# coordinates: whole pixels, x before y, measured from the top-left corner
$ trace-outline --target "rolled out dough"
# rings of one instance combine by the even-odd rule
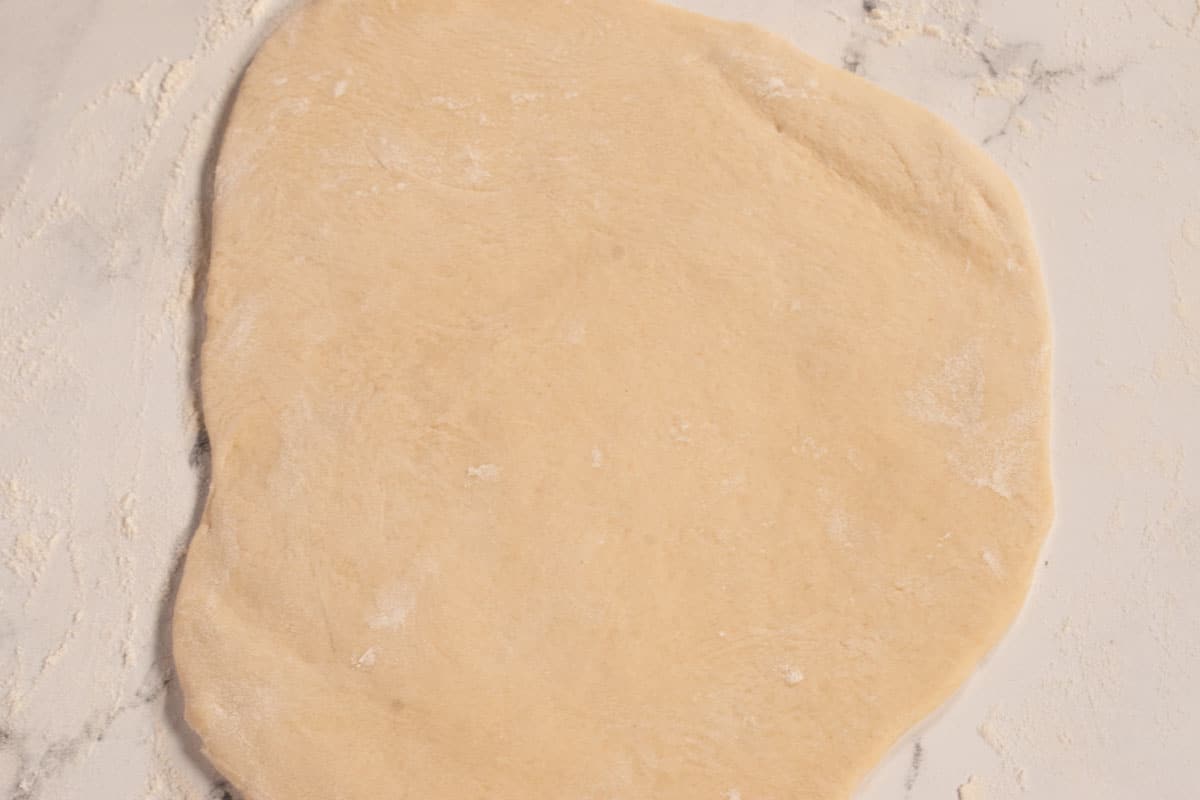
[[[252,800],[821,800],[846,797],[892,742],[953,692],[1009,624],[1022,601],[1052,511],[1047,456],[1048,332],[1039,265],[1017,194],[995,165],[933,116],[758,31],[635,0],[317,0],[291,17],[264,46],[243,80],[219,156],[203,362],[203,406],[213,449],[211,497],[190,551],[175,614],[175,653],[189,717],[213,761]]]

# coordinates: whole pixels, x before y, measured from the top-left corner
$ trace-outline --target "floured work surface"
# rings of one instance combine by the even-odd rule
[[[535,798],[666,800],[845,798],[888,746],[959,685],[1017,612],[1052,512],[1048,468],[1048,332],[1039,267],[1017,194],[992,162],[929,114],[754,30],[635,0],[464,0],[458,3],[319,0],[291,18],[266,44],[244,79],[220,154],[202,394],[213,450],[212,496],[189,555],[175,616],[175,651],[189,716],[213,761],[253,800]]]

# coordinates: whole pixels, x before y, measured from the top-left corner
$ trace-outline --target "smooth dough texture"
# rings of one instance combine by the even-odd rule
[[[317,0],[288,19],[261,50],[241,84],[217,167],[202,376],[213,473],[208,509],[191,547],[175,614],[175,653],[189,717],[213,761],[251,800],[814,800],[844,799],[895,740],[955,691],[1019,610],[1052,511],[1048,464],[1048,329],[1039,265],[1017,194],[994,164],[934,116],[748,26],[718,22],[642,0]]]

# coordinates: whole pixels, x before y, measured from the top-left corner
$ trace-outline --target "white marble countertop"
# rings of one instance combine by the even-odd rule
[[[896,748],[859,793],[862,800],[1031,798],[1192,800],[1200,795],[1200,682],[1200,403],[1200,0],[679,0],[680,6],[768,26],[814,54],[928,106],[980,141],[1019,183],[1035,223],[1051,293],[1055,341],[1055,462],[1058,516],[1030,601],[1016,627],[958,697]],[[239,71],[284,0],[0,0],[0,799],[231,798],[230,790],[203,761],[181,718],[168,645],[173,580],[196,517],[207,459],[194,405],[192,276],[203,255],[203,180],[214,134]]]

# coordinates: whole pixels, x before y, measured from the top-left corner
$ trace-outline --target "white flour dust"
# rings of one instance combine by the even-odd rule
[[[200,1],[198,18],[171,19],[166,35],[117,47],[112,40],[83,37],[60,53],[61,89],[36,110],[17,106],[10,113],[32,115],[0,158],[0,380],[0,623],[16,636],[0,655],[0,787],[29,800],[78,795],[61,784],[86,765],[128,763],[128,741],[146,742],[143,789],[110,794],[138,798],[209,798],[220,779],[185,753],[169,658],[167,615],[173,575],[192,530],[206,459],[193,390],[194,281],[204,253],[202,218],[205,172],[221,113],[238,73],[281,2]],[[149,11],[126,4],[100,2],[78,21],[80,31],[132,30]],[[54,8],[47,8],[45,30],[29,21],[30,37],[52,34]]]

